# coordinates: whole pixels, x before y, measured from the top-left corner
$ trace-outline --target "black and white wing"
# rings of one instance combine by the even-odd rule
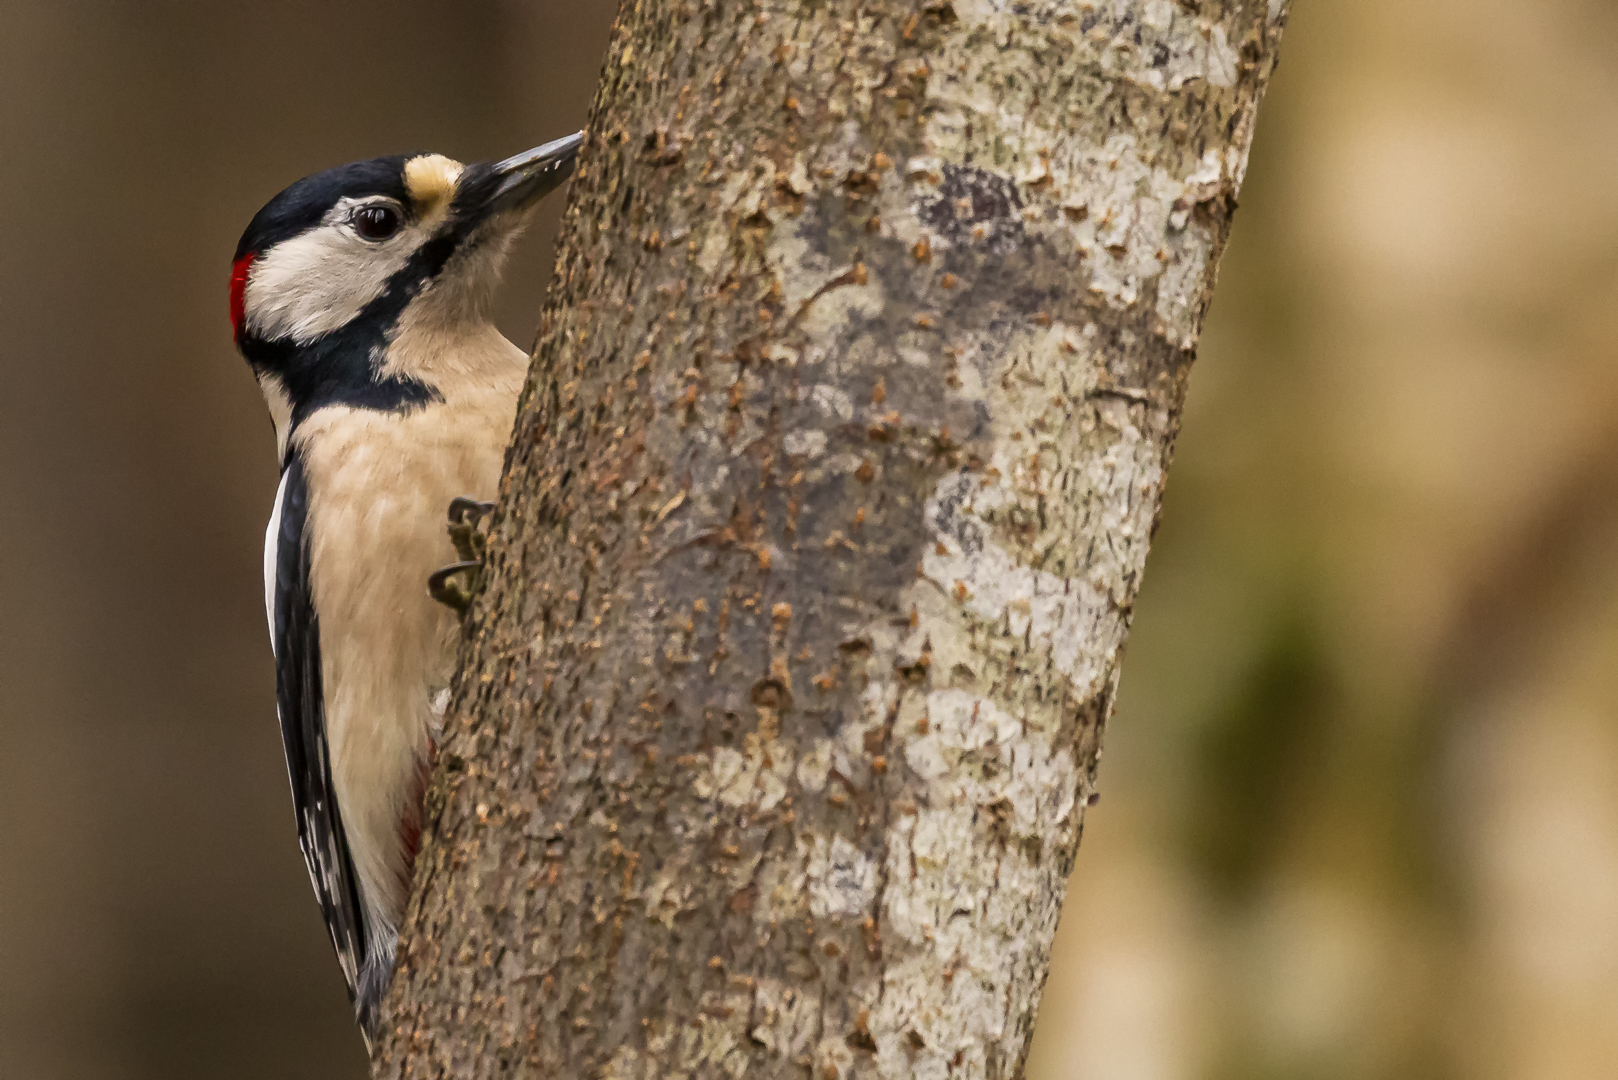
[[[336,801],[326,733],[318,623],[310,586],[310,550],[305,534],[308,515],[308,490],[302,461],[296,452],[288,456],[266,538],[266,597],[276,669],[277,704],[301,845],[316,894],[353,1002],[368,946],[359,885]]]

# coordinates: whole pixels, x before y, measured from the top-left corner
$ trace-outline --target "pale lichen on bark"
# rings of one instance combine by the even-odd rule
[[[379,1075],[552,1075],[1009,1076],[1023,1060],[1098,755],[1197,337],[1285,15],[1284,4],[1150,0],[707,4],[641,1],[622,10],[565,229],[557,282],[513,445],[489,569],[448,732]]]

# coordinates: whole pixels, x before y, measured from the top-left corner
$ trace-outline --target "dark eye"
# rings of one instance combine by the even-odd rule
[[[358,209],[353,213],[351,221],[357,233],[366,240],[379,241],[392,236],[400,227],[400,217],[396,210],[387,206],[366,206]]]

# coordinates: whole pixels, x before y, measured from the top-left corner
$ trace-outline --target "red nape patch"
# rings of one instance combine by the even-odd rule
[[[244,316],[245,290],[251,265],[257,254],[253,251],[233,262],[230,284],[230,315],[235,339],[239,341],[242,335]]]

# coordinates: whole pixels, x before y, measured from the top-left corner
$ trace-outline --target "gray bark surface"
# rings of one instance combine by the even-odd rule
[[[1174,439],[1189,370],[1286,13],[1284,1],[1179,0],[696,3],[632,0],[622,8],[564,224],[557,273],[519,418],[429,808],[430,823],[374,1069],[385,1077],[1005,1077],[1024,1061]]]

